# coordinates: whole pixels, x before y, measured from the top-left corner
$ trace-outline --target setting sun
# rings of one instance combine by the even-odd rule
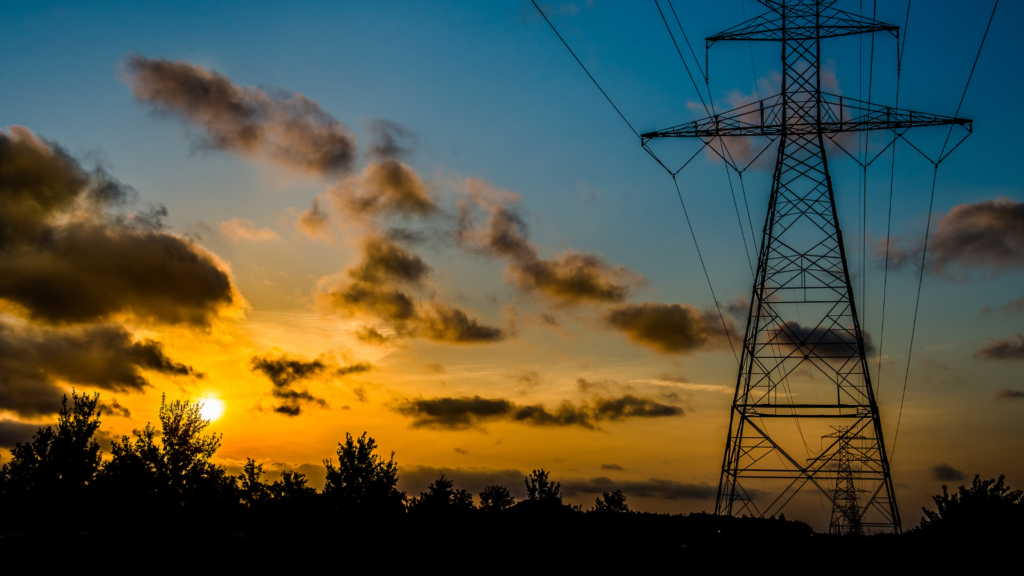
[[[215,421],[223,415],[225,408],[224,402],[216,398],[205,398],[199,401],[202,405],[200,412],[203,418],[211,421]]]

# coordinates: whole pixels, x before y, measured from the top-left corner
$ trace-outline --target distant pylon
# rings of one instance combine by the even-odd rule
[[[720,40],[777,41],[782,45],[782,89],[781,94],[700,120],[641,135],[642,145],[661,137],[699,137],[708,148],[717,140],[723,149],[722,160],[741,173],[751,165],[739,166],[722,137],[761,136],[778,145],[768,212],[764,226],[720,480],[716,514],[768,516],[778,514],[805,485],[812,485],[833,504],[833,527],[847,531],[901,531],[901,526],[878,409],[869,375],[864,339],[857,315],[829,169],[825,139],[842,148],[835,135],[854,131],[889,130],[899,134],[912,127],[960,124],[969,130],[972,121],[892,108],[822,92],[820,71],[822,39],[865,33],[888,32],[897,37],[900,28],[833,8],[834,0],[760,0],[770,11],[706,39],[707,49]],[[808,446],[806,438],[829,438],[816,453]],[[856,466],[852,466],[849,438],[857,438]],[[838,436],[824,433],[834,424],[842,424],[843,434]]]

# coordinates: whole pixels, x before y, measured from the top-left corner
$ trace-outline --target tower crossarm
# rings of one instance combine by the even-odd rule
[[[901,109],[827,93],[797,92],[788,94],[788,113],[784,114],[787,104],[780,94],[708,117],[640,135],[644,144],[654,138],[673,137],[709,138],[739,136],[764,136],[805,135],[877,130],[901,130],[915,127],[957,125],[964,126],[969,132],[972,128],[972,120]],[[803,114],[793,115],[794,106],[803,109]]]
[[[899,27],[831,7],[832,2],[822,2],[819,12],[813,3],[804,4],[796,3],[785,4],[781,2],[767,1],[762,3],[772,10],[719,33],[706,38],[706,47],[710,48],[715,42],[731,40],[758,41],[812,40],[875,32],[888,32],[898,37]]]

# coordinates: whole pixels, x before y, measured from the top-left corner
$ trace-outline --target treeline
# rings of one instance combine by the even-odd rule
[[[40,428],[30,442],[18,444],[0,468],[0,544],[44,535],[54,538],[91,536],[137,539],[220,537],[220,541],[244,547],[265,541],[331,545],[337,541],[359,540],[363,549],[383,551],[391,544],[426,552],[451,545],[453,538],[468,546],[461,554],[477,557],[499,542],[531,557],[557,544],[572,550],[607,554],[609,545],[666,559],[681,555],[710,558],[746,538],[806,555],[826,555],[850,540],[814,533],[805,523],[776,519],[718,517],[710,514],[669,515],[631,512],[621,491],[603,493],[589,510],[564,504],[559,485],[541,468],[524,478],[528,498],[517,503],[506,486],[492,485],[473,495],[442,475],[416,496],[397,490],[398,470],[393,453],[385,460],[371,437],[346,435],[334,458],[325,460],[326,482],[322,491],[312,488],[303,474],[286,469],[276,481],[267,482],[262,465],[249,458],[237,477],[211,461],[221,444],[221,436],[208,432],[198,404],[185,401],[161,402],[158,427],[149,426],[112,444],[110,459],[104,460],[94,436],[100,425],[99,395],[64,397],[56,426]],[[978,534],[1019,536],[1024,522],[1023,492],[1011,490],[1000,480],[975,480],[972,487],[934,497],[939,510],[927,511],[921,527],[905,535],[864,538],[878,554],[898,556],[932,542],[978,538]]]

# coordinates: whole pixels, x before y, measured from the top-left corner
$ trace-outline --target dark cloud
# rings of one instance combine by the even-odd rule
[[[439,374],[443,374],[448,373],[442,364],[436,362],[426,363],[425,367],[430,371]]]
[[[367,326],[362,326],[354,332],[354,335],[361,341],[368,344],[379,346],[387,344],[391,342],[394,339],[382,333],[375,328]]]
[[[242,301],[223,266],[214,256],[192,242],[162,230],[165,211],[161,206],[141,212],[125,213],[135,193],[99,169],[88,173],[60,148],[42,140],[23,128],[13,127],[9,133],[0,132],[0,250],[0,297],[21,305],[30,319],[53,324],[98,322],[120,313],[131,313],[140,318],[162,322],[204,325],[220,310]]]
[[[442,474],[453,482],[457,489],[465,489],[475,495],[480,493],[486,485],[500,485],[506,487],[514,497],[521,499],[526,497],[525,482],[526,473],[516,469],[466,468],[457,468],[422,466],[400,466],[399,471],[398,489],[413,494],[425,491],[427,486],[434,481]]]
[[[121,327],[104,325],[59,329],[49,329],[0,323],[0,407],[27,416],[56,413],[60,408],[61,383],[75,384],[119,392],[143,391],[150,384],[142,372],[151,371],[171,376],[203,377],[190,366],[173,361],[165,355],[161,343],[151,340],[134,341],[131,334]]]
[[[706,483],[695,484],[654,478],[643,481],[631,481],[627,480],[619,481],[606,477],[585,478],[561,480],[561,489],[566,496],[573,497],[579,494],[595,494],[620,490],[627,495],[635,497],[658,498],[669,500],[685,499],[712,500],[717,496],[717,488]],[[756,497],[759,493],[750,495]]]
[[[320,359],[309,361],[284,355],[275,357],[267,356],[263,357],[255,356],[250,361],[250,370],[261,373],[271,380],[273,387],[271,391],[272,396],[281,402],[271,410],[289,416],[298,416],[302,411],[303,405],[317,405],[323,407],[327,405],[324,399],[316,397],[306,390],[299,389],[294,385],[301,381],[321,376],[328,368],[327,363]]]
[[[606,464],[602,463],[600,467],[604,470],[623,471],[624,469],[623,467],[617,464]]]
[[[677,407],[662,404],[646,398],[642,398],[627,394],[618,398],[597,398],[594,402],[593,412],[596,420],[605,420],[616,421],[624,418],[641,417],[645,418],[683,415],[683,410]]]
[[[392,159],[385,159],[368,164],[361,173],[342,178],[328,193],[336,210],[343,215],[350,217],[363,218],[375,217],[380,215],[429,216],[438,210],[427,185],[413,168],[402,162]]]
[[[341,367],[334,371],[336,376],[343,376],[367,372],[373,370],[374,368],[372,364],[363,362],[364,363],[357,363]]]
[[[964,272],[973,269],[989,269],[992,274],[1024,268],[1024,203],[1014,202],[1006,197],[969,204],[962,204],[955,207],[941,219],[928,244],[929,269],[934,272],[941,273],[954,269]],[[908,247],[891,245],[899,242],[899,238],[892,238],[890,246],[890,266],[919,266],[923,243]],[[885,256],[886,241],[883,237],[875,246],[876,256]]]
[[[407,399],[399,403],[395,409],[399,413],[413,419],[412,426],[450,430],[462,430],[480,427],[485,421],[504,420],[534,426],[557,427],[576,426],[595,430],[600,421],[617,421],[627,418],[645,418],[683,415],[682,409],[661,404],[649,399],[627,395],[620,398],[596,398],[593,403],[575,404],[569,401],[564,401],[550,411],[542,405],[518,405],[506,399],[487,399],[479,396],[467,397],[442,397],[426,399]]]
[[[427,233],[403,227],[392,226],[387,229],[384,234],[386,238],[404,245],[417,245],[425,243],[428,239]]]
[[[289,93],[282,90],[269,93],[258,88],[237,86],[222,74],[187,62],[149,59],[137,54],[127,57],[124,64],[125,78],[137,100],[150,104],[159,112],[176,116],[202,129],[206,133],[201,145],[215,149],[231,151],[252,158],[261,158],[284,167],[317,176],[329,176],[350,172],[356,159],[356,138],[338,121],[320,108],[317,102],[297,93]]]
[[[358,386],[352,390],[353,393],[358,401],[364,403],[368,402],[367,392],[364,386]]]
[[[406,400],[399,404],[396,410],[402,415],[413,418],[412,426],[418,428],[422,427],[439,429],[458,430],[468,429],[478,425],[480,421],[508,415],[515,406],[512,402],[502,399],[486,399],[479,396],[471,397],[446,397]]]
[[[577,406],[569,401],[564,401],[554,410],[549,412],[543,405],[518,406],[511,415],[512,420],[516,422],[536,426],[555,426],[559,427],[570,426],[578,426],[590,429],[596,429],[596,418],[586,405]]]
[[[469,453],[468,451],[457,447],[453,449],[455,453],[462,455],[468,455]]]
[[[795,321],[787,321],[770,332],[769,341],[774,344],[778,344],[785,350],[794,350],[801,354],[808,354],[812,352],[821,358],[846,359],[856,355],[858,351],[857,341],[853,330],[840,327],[829,328],[824,326],[812,327],[803,326]],[[865,354],[869,356],[873,355],[874,351],[869,338],[865,336]]]
[[[13,448],[19,443],[26,443],[31,441],[34,434],[38,431],[41,426],[37,424],[32,424],[6,419],[0,419],[0,448],[9,449]]]
[[[594,391],[608,391],[611,385],[617,384],[616,382],[611,380],[601,381],[589,381],[582,378],[577,378],[577,390],[583,394],[588,394]]]
[[[98,407],[102,415],[107,415],[117,417],[130,418],[131,414],[129,409],[123,406],[115,398],[109,403],[103,401],[99,402]]]
[[[462,309],[446,304],[430,301],[418,305],[408,290],[422,288],[432,269],[417,256],[385,237],[371,236],[364,241],[362,260],[345,272],[348,280],[337,284],[320,296],[329,307],[355,315],[368,315],[392,324],[399,335],[423,337],[435,341],[459,344],[497,342],[505,337],[503,330],[485,325],[472,318]],[[374,328],[365,327],[356,334],[361,339],[372,344],[383,344],[389,339]]]
[[[467,182],[469,193],[467,199],[460,200],[458,225],[454,233],[456,241],[464,248],[493,257],[511,259],[506,271],[506,280],[524,292],[535,293],[561,304],[571,304],[620,302],[628,295],[630,286],[645,283],[644,277],[623,267],[612,265],[596,254],[568,250],[549,259],[540,259],[537,250],[529,240],[526,223],[510,204],[519,198],[508,194],[500,194],[479,181],[471,180]],[[480,209],[487,213],[487,222],[477,222],[476,216]]]
[[[663,353],[685,353],[705,348],[723,348],[728,346],[727,334],[723,329],[721,319],[712,311],[702,312],[691,306],[684,304],[668,304],[647,302],[640,304],[627,304],[616,307],[605,314],[605,321],[612,327],[622,332],[633,341]],[[733,324],[728,321],[727,326],[730,334],[738,338]]]
[[[1006,388],[1008,389],[1003,389],[998,392],[995,397],[996,401],[1004,400],[1009,401],[1015,400],[1024,399],[1024,391],[1018,390],[1013,390]]]
[[[962,481],[964,478],[964,473],[945,463],[940,464],[932,467],[930,469],[932,476],[935,480],[946,482]]]
[[[419,323],[414,333],[419,336],[441,342],[461,344],[486,343],[501,341],[505,338],[505,333],[501,329],[485,325],[470,317],[461,309],[448,305],[436,303],[429,303],[421,316]]]
[[[1024,335],[1018,333],[1005,339],[999,340],[987,339],[987,344],[975,352],[975,357],[992,360],[1024,360]]]
[[[383,119],[375,119],[368,124],[367,131],[371,137],[367,150],[367,156],[374,160],[383,160],[388,159],[408,161],[411,157],[416,139],[416,135],[407,127],[399,123]]]

